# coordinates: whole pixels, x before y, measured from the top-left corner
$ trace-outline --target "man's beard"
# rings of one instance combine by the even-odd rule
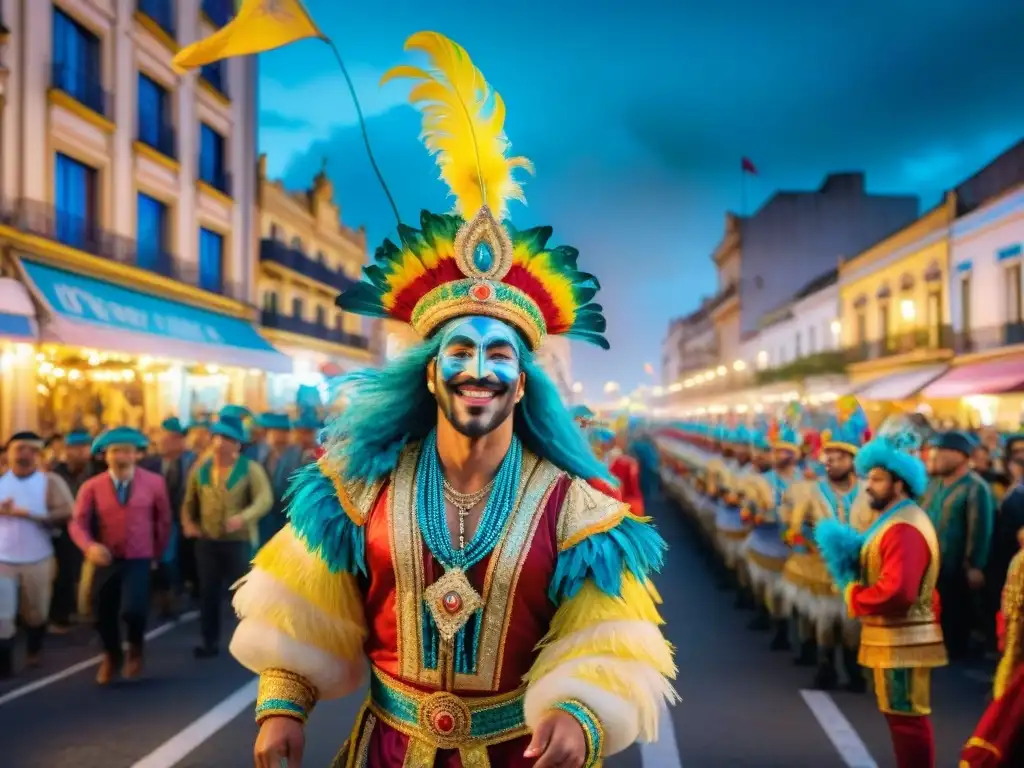
[[[827,468],[826,470],[830,481],[839,484],[845,484],[849,479],[852,473],[852,469],[839,469]]]
[[[876,511],[881,511],[887,508],[894,498],[894,494],[890,493],[883,497],[877,497],[868,491],[869,502],[872,509]]]
[[[502,384],[494,379],[472,379],[464,378],[448,382],[438,381],[435,388],[438,403],[449,422],[457,432],[472,439],[480,438],[494,431],[512,415],[516,404],[513,388]],[[493,393],[491,400],[483,404],[466,403],[459,395],[459,391],[479,390]]]

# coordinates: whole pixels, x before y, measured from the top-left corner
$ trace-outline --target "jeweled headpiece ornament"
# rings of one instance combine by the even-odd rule
[[[377,249],[373,262],[364,268],[364,279],[341,294],[336,303],[343,310],[368,316],[387,317],[410,324],[424,338],[454,317],[483,314],[506,322],[517,328],[535,350],[547,335],[565,335],[609,348],[603,335],[606,325],[601,306],[590,302],[601,287],[595,277],[577,269],[578,250],[568,246],[548,246],[553,230],[545,226],[519,231],[504,218],[509,200],[525,201],[515,171],[533,169],[526,157],[508,157],[509,143],[504,133],[505,106],[501,96],[490,87],[462,47],[437,32],[420,32],[409,37],[404,48],[424,52],[430,60],[430,70],[401,64],[386,72],[381,83],[402,77],[418,81],[408,98],[423,113],[423,141],[435,159],[455,201],[455,212],[448,214],[421,213],[420,229],[398,226],[399,245],[387,240]]]

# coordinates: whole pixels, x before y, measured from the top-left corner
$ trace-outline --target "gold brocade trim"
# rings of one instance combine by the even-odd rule
[[[267,717],[284,714],[294,717],[300,717],[300,713],[275,707],[273,702],[287,702],[299,708],[303,719],[311,712],[316,703],[318,695],[317,689],[306,678],[283,669],[268,669],[260,674],[256,702],[256,718],[258,722]]]
[[[451,292],[453,285],[458,282],[476,283],[476,280],[468,279],[443,284],[432,289],[419,300],[417,306],[431,302],[428,308],[417,316],[414,308],[415,319],[411,323],[415,331],[425,339],[437,328],[452,318],[470,315],[482,315],[511,324],[523,334],[531,350],[536,350],[542,343],[547,333],[546,327],[537,324],[535,317],[543,317],[532,298],[520,289],[508,284],[502,284],[502,290],[507,290],[519,299],[532,305],[537,315],[509,301],[501,301],[495,298],[485,301],[479,301],[469,296],[454,298],[436,298]]]
[[[340,467],[326,455],[317,460],[322,474],[331,481],[340,505],[352,522],[359,526],[363,525],[378,497],[387,478],[381,478],[371,483],[363,481],[343,481]]]
[[[557,533],[559,551],[565,551],[593,534],[609,530],[617,525],[629,511],[626,505],[596,489],[583,479],[573,478],[567,490],[564,502],[558,518]]]
[[[993,689],[994,698],[1001,698],[1018,666],[1024,662],[1024,549],[1011,560],[1002,596],[1001,607],[1005,626],[1004,651],[997,668]]]
[[[847,452],[854,456],[858,455],[859,447],[851,443],[839,441],[825,441],[822,446],[822,451],[833,450],[837,450]]]
[[[838,593],[823,561],[819,555],[811,553],[794,553],[786,562],[783,572],[783,579],[793,585],[821,597],[837,597]]]
[[[745,555],[747,560],[760,567],[766,570],[779,573],[783,572],[786,562],[786,558],[775,558],[766,556],[752,549],[747,549]]]
[[[437,748],[410,735],[408,742],[406,754],[403,763],[402,768],[435,768],[436,756]]]
[[[897,668],[873,668],[873,678],[877,704],[880,711],[884,714],[907,716],[927,716],[931,714],[931,670],[926,668]],[[906,696],[905,700],[895,701],[890,698],[892,677],[906,673],[904,684],[897,687],[900,694]]]
[[[991,743],[981,738],[972,736],[966,743],[966,747],[976,747],[992,754],[998,759],[1002,760],[1003,758],[1001,751]]]
[[[858,654],[858,663],[862,666],[875,669],[919,668],[936,668],[948,665],[948,658],[944,644],[940,642],[927,645],[901,646],[870,646],[861,642]]]
[[[481,594],[484,609],[481,618],[480,648],[498,651],[479,653],[476,674],[456,674],[453,681],[443,673],[452,662],[447,653],[437,669],[428,669],[423,666],[421,630],[425,606],[424,547],[416,509],[415,475],[420,450],[417,444],[402,453],[389,490],[388,511],[391,534],[391,552],[396,581],[399,666],[402,678],[439,689],[445,679],[455,689],[478,690],[494,690],[498,687],[504,650],[507,623],[511,615],[512,600],[521,570],[551,489],[562,472],[557,467],[524,449],[517,503],[506,525],[505,531],[491,555]]]

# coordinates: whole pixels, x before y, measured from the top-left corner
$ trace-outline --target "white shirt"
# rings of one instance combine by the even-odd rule
[[[52,540],[48,529],[37,520],[0,515],[0,562],[18,565],[37,563],[54,555]],[[48,474],[40,470],[25,478],[18,478],[13,472],[9,471],[0,478],[0,502],[10,499],[16,507],[28,510],[33,518],[44,518],[48,515],[47,502]]]

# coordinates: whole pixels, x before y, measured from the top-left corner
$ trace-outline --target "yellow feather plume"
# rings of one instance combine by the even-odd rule
[[[525,201],[520,183],[514,177],[514,169],[521,168],[533,173],[532,163],[526,157],[507,157],[509,143],[504,133],[505,105],[499,94],[492,89],[461,46],[437,32],[419,32],[407,39],[404,49],[421,51],[428,56],[432,70],[406,65],[393,66],[381,79],[382,85],[394,79],[405,78],[420,81],[410,93],[409,100],[423,114],[422,139],[439,166],[442,178],[456,199],[455,211],[469,221],[486,204],[499,219],[507,214],[507,203],[511,200]]]

